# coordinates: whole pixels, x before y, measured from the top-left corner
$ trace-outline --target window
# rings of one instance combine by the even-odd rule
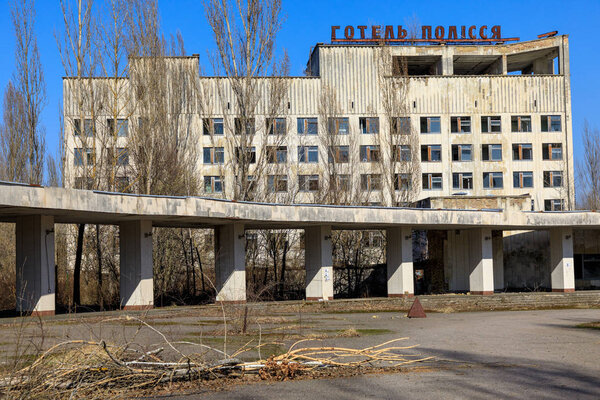
[[[223,135],[224,131],[223,118],[208,118],[204,119],[203,128],[203,135]]]
[[[117,119],[116,134],[117,137],[127,137],[128,135],[128,120],[126,119]],[[114,135],[115,132],[114,119],[107,119],[107,124],[109,132],[109,134]]]
[[[481,127],[482,133],[501,133],[501,116],[481,116]]]
[[[329,163],[349,163],[349,146],[331,146],[329,149]]]
[[[442,190],[442,173],[423,173],[422,176],[422,186],[424,190]]]
[[[483,175],[483,187],[486,189],[495,189],[502,188],[503,186],[503,173],[501,172],[484,172]]]
[[[533,155],[532,144],[527,143],[527,144],[512,144],[513,154],[513,160],[525,161],[529,161],[533,159]]]
[[[563,211],[564,207],[564,200],[562,199],[545,199],[544,202],[544,211]]]
[[[369,191],[380,190],[381,188],[381,175],[379,174],[361,174],[361,190],[365,191]]]
[[[411,185],[411,183],[410,174],[406,173],[403,173],[399,174],[394,174],[394,190],[398,191],[401,190],[409,190]]]
[[[541,132],[562,132],[561,116],[559,115],[542,115],[541,118]]]
[[[441,133],[441,128],[440,117],[421,117],[420,120],[421,133]]]
[[[298,163],[318,163],[318,146],[298,146]]]
[[[511,124],[512,132],[530,132],[532,131],[531,120],[531,116],[511,116]]]
[[[248,175],[246,181],[247,188],[247,192],[253,192],[256,188],[257,181],[256,176],[252,175]]]
[[[518,171],[513,173],[513,188],[533,188],[533,172],[529,171]]]
[[[243,132],[247,135],[254,135],[255,131],[255,125],[254,118],[235,118],[234,122],[235,130],[235,134],[239,136]],[[245,129],[243,129],[244,124],[245,125]]]
[[[224,164],[224,147],[203,147],[203,158],[204,164]]]
[[[502,161],[502,144],[482,144],[482,161]]]
[[[407,135],[411,133],[410,117],[397,117],[390,119],[390,126],[392,134],[400,134]]]
[[[267,180],[268,191],[271,193],[280,192],[287,192],[288,188],[288,179],[287,175],[268,175]]]
[[[74,166],[80,166],[84,165],[84,153],[85,155],[85,165],[89,166],[93,166],[95,161],[95,154],[93,150],[89,148],[85,149],[81,148],[74,148]]]
[[[336,185],[334,189],[336,189],[340,191],[348,191],[350,187],[350,175],[346,174],[340,174],[336,176],[335,185]]]
[[[473,174],[469,172],[464,172],[460,173],[453,173],[453,189],[473,189]]]
[[[349,118],[329,118],[328,123],[329,134],[338,134],[342,135],[349,134]]]
[[[359,124],[360,130],[362,134],[378,134],[379,132],[379,118],[377,117],[362,117],[360,118],[359,119]]]
[[[284,118],[267,118],[266,121],[266,125],[267,131],[269,135],[285,135],[287,131],[286,126],[286,119]]]
[[[252,147],[246,147],[244,152],[241,147],[235,147],[235,155],[237,163],[243,165],[256,163],[256,149],[253,145]]]
[[[126,148],[118,148],[116,149],[117,153],[116,164],[119,166],[127,166],[129,163],[128,149]]]
[[[85,136],[89,137],[93,137],[94,135],[94,130],[95,130],[91,119],[84,119],[84,128]],[[81,126],[80,119],[74,119],[74,133],[77,137],[81,135]]]
[[[380,149],[379,145],[364,145],[360,147],[360,162],[376,162],[380,160]]]
[[[220,176],[205,176],[204,179],[204,189],[205,193],[222,193],[223,191],[223,185],[222,180]]]
[[[266,146],[267,162],[270,163],[287,163],[287,146]]]
[[[460,144],[458,145],[452,145],[452,161],[472,161],[472,144]]]
[[[392,149],[393,159],[394,161],[399,162],[406,162],[411,161],[411,147],[408,145],[393,145]]]
[[[561,187],[563,186],[563,182],[562,171],[544,171],[543,173],[544,183],[544,187],[548,188],[557,187]]]
[[[421,145],[421,158],[422,162],[441,162],[441,145]]]
[[[318,118],[297,118],[297,134],[315,135],[319,134],[318,133]]]
[[[462,116],[464,117],[451,117],[451,132],[454,133],[470,133],[471,131],[471,118],[467,116]]]
[[[303,192],[314,192],[319,190],[319,175],[298,175],[299,190]]]
[[[542,147],[543,149],[543,160],[562,160],[562,143],[544,143]]]

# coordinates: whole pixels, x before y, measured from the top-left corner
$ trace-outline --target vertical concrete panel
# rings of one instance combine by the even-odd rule
[[[504,290],[504,263],[503,259],[504,255],[503,246],[503,231],[497,231],[492,233],[493,259],[493,268],[494,290]]]
[[[488,228],[483,228],[479,229],[474,229],[469,231],[470,241],[470,254],[469,259],[470,263],[469,286],[470,292],[474,294],[493,294],[494,286],[493,255],[493,244],[491,230]]]
[[[55,311],[55,255],[54,232],[54,218],[50,216],[35,215],[33,216],[18,217],[16,225],[16,306],[17,312],[31,312],[35,315],[54,315]]]
[[[386,230],[386,246],[387,280],[388,297],[412,297],[414,294],[414,281],[412,243],[412,231],[410,227],[402,227],[398,228],[390,228]]]
[[[245,229],[243,224],[226,225],[215,227],[215,265],[216,285],[217,293],[216,300],[222,302],[246,302],[246,296],[245,249]]]
[[[573,232],[572,228],[558,228],[550,230],[550,256],[552,272],[551,273],[551,281],[552,291],[561,292],[573,292],[575,287],[573,253]]]
[[[136,221],[124,222],[120,224],[120,301],[122,309],[138,310],[153,308],[153,256],[152,225],[152,221],[145,221],[140,220]]]
[[[332,257],[331,226],[318,226],[316,227],[310,227],[305,229],[305,253],[306,275],[306,299],[312,301],[333,299],[333,266]]]

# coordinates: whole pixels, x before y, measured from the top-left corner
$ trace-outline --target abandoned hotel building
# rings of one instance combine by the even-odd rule
[[[199,158],[197,168],[203,188],[203,198],[165,198],[73,190],[87,187],[83,169],[97,162],[99,157],[118,152],[117,163],[125,171],[133,161],[127,142],[143,127],[133,69],[143,72],[145,59],[131,60],[130,77],[118,80],[121,89],[131,94],[122,102],[116,124],[110,107],[97,105],[94,115],[81,113],[77,78],[63,79],[66,160],[64,189],[15,187],[16,192],[30,190],[27,202],[32,209],[44,209],[36,217],[27,216],[27,205],[11,214],[4,208],[5,219],[17,221],[17,259],[22,261],[26,251],[40,255],[38,248],[54,222],[96,222],[121,225],[121,305],[134,308],[152,306],[152,226],[215,227],[217,301],[245,301],[244,236],[245,229],[305,229],[306,299],[333,299],[331,229],[368,229],[385,233],[387,244],[387,296],[409,296],[415,294],[413,260],[416,230],[429,231],[429,253],[441,259],[445,290],[487,294],[511,288],[539,287],[563,291],[600,286],[600,217],[595,212],[574,212],[574,177],[568,37],[554,32],[530,41],[500,38],[500,28],[462,28],[461,40],[454,26],[454,39],[440,38],[440,30],[423,27],[422,39],[401,39],[400,28],[333,27],[331,44],[318,43],[311,51],[304,77],[256,78],[259,97],[253,118],[240,119],[231,78],[199,76],[199,56],[168,58],[166,74],[183,68],[193,73],[185,82],[193,100],[183,106],[188,130],[194,133]],[[247,154],[249,187],[265,193],[258,203],[237,201],[238,171],[233,165],[243,153]],[[18,305],[19,309],[53,312],[53,297],[44,305],[31,287],[33,301]],[[338,203],[327,196],[327,190],[352,192],[352,202]],[[53,281],[35,275],[47,262],[37,258],[30,278],[54,287]],[[285,85],[280,107],[273,106],[272,85]],[[111,82],[110,77],[92,80],[98,94]],[[121,190],[135,185],[124,172],[118,179]],[[36,192],[45,190],[63,199],[56,201]],[[251,136],[252,143],[240,145],[239,136]],[[36,235],[36,241],[24,243],[23,235]],[[117,131],[112,141],[100,139]]]

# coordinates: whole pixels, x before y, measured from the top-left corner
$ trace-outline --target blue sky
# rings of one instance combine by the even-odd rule
[[[416,16],[423,25],[501,25],[503,37],[519,37],[523,40],[535,39],[538,34],[556,30],[561,34],[569,34],[575,160],[582,154],[580,137],[584,119],[588,120],[593,126],[600,127],[600,114],[597,109],[600,99],[600,83],[597,72],[600,68],[600,44],[597,29],[600,12],[600,1],[556,0],[533,1],[529,0],[505,0],[501,2],[432,0],[424,1],[389,1],[385,0],[369,1],[315,1],[309,0],[295,1],[283,0],[285,22],[278,38],[278,48],[287,50],[290,60],[292,74],[299,75],[303,72],[311,46],[318,42],[330,42],[330,25],[399,25]],[[59,107],[62,102],[61,79],[64,73],[53,32],[62,30],[62,17],[58,0],[38,0],[36,28],[47,87],[47,102],[42,118],[46,130],[48,151],[55,153],[58,145],[59,119]],[[208,66],[207,53],[213,46],[211,33],[205,19],[201,0],[159,0],[163,28],[166,34],[181,30],[189,54],[200,53],[200,63]],[[0,7],[0,55],[0,88],[3,92],[14,70],[14,40],[8,0],[2,0]]]

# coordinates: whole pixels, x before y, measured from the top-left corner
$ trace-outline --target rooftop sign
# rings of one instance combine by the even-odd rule
[[[520,38],[501,38],[501,25],[495,25],[488,28],[488,25],[478,26],[450,26],[446,28],[443,26],[436,26],[434,30],[431,26],[421,26],[421,35],[420,39],[415,33],[410,38],[407,31],[402,25],[395,26],[391,25],[382,26],[378,25],[369,26],[363,25],[356,26],[348,25],[342,31],[340,26],[331,26],[331,43],[359,43],[363,42],[370,43],[376,42],[393,43],[455,43],[459,44],[476,43],[499,43],[511,41],[518,41]]]

